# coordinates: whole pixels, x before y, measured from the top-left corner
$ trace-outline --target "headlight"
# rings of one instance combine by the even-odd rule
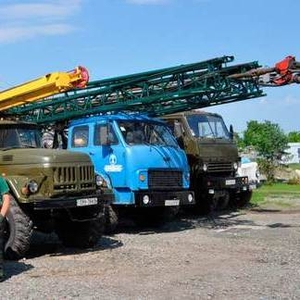
[[[35,193],[38,191],[38,187],[39,187],[37,182],[33,180],[29,182],[27,186],[28,189],[30,193],[34,194]]]
[[[107,187],[107,183],[105,179],[100,175],[96,175],[96,183],[97,187]]]
[[[206,172],[208,168],[207,165],[208,164],[203,164],[202,168],[204,172]]]
[[[236,162],[234,162],[233,165],[234,170],[237,170],[238,168],[238,163]]]
[[[146,206],[150,201],[150,199],[148,195],[144,195],[143,198],[143,202]]]

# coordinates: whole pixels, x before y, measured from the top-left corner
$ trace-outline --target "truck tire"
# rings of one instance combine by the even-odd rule
[[[105,208],[105,233],[107,234],[111,234],[116,230],[118,223],[118,215],[116,211],[115,211],[111,205],[107,205]]]
[[[104,230],[104,225],[105,219],[102,217],[96,220],[80,222],[73,222],[70,220],[61,220],[57,221],[56,228],[56,232],[63,245],[67,247],[86,248],[94,247],[98,242]]]
[[[222,196],[221,196],[216,200],[217,202],[215,210],[218,211],[223,211],[227,209],[228,209],[229,205],[230,197],[230,195],[228,191],[223,191]]]
[[[251,199],[252,195],[252,191],[244,191],[240,193],[236,199],[236,207],[240,208],[244,207],[248,205]]]
[[[212,197],[209,197],[204,193],[198,190],[195,190],[195,198],[196,202],[195,206],[187,206],[187,208],[185,208],[186,211],[192,214],[201,215],[207,215],[213,212],[216,208],[217,204],[217,200]]]
[[[5,235],[5,239],[4,254],[6,259],[12,260],[16,260],[22,258],[25,254],[29,248],[32,234],[33,230],[33,224],[30,219],[19,206],[15,199],[11,195],[10,207],[9,211],[6,217]]]

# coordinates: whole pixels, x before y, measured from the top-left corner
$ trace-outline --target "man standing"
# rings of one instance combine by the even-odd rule
[[[10,205],[10,201],[9,188],[5,180],[1,177],[0,178],[0,196],[1,194],[0,201],[0,208],[1,206],[0,213],[0,280],[1,282],[4,278],[3,261],[4,240],[4,234],[5,218],[8,212]]]

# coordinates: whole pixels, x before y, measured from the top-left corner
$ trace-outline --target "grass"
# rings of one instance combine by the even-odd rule
[[[292,163],[294,164],[289,164],[288,167],[294,170],[296,170],[296,169],[300,170],[300,164],[298,163]]]
[[[284,206],[290,205],[283,199],[299,199],[299,203],[300,201],[300,185],[292,185],[284,183],[275,183],[277,184],[267,185],[263,185],[257,189],[253,191],[251,202],[251,204],[258,205],[260,205],[270,201],[271,198],[274,203]]]

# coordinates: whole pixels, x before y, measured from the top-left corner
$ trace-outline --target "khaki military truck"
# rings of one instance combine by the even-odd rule
[[[191,189],[195,191],[196,203],[200,211],[206,213],[212,211],[212,209],[223,209],[228,207],[228,205],[242,206],[249,202],[252,193],[248,183],[248,176],[238,176],[237,172],[240,162],[237,146],[233,140],[233,132],[228,130],[221,116],[217,114],[200,111],[191,111],[165,116],[163,118],[170,127],[178,141],[180,145],[185,151],[187,155],[189,163],[191,175]]]
[[[88,155],[81,153],[70,152],[66,150],[41,148],[41,133],[37,124],[16,121],[2,120],[0,124],[0,166],[1,174],[6,180],[10,188],[11,200],[11,208],[7,218],[5,253],[8,259],[16,259],[24,256],[29,247],[33,230],[49,233],[55,231],[64,245],[75,247],[90,247],[96,244],[103,231],[104,212],[105,208],[112,200],[112,194],[110,190],[98,187],[93,165]]]

